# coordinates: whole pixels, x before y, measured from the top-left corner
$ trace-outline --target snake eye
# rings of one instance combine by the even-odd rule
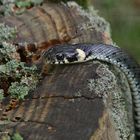
[[[63,54],[59,53],[61,54],[56,54],[57,61],[58,60],[63,60],[64,58],[64,54]]]
[[[67,54],[67,55],[66,59],[70,62],[73,62],[78,60],[77,57],[78,53],[74,52],[75,53]]]

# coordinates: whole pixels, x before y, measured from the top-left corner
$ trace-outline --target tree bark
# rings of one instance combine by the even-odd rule
[[[132,134],[133,128],[132,114],[131,99],[131,95],[129,86],[125,76],[121,71],[108,64],[106,64],[96,61],[70,65],[64,65],[50,66],[51,68],[46,72],[44,77],[37,87],[25,100],[21,102],[19,106],[13,110],[7,111],[3,108],[1,115],[1,123],[3,126],[2,131],[7,132],[11,134],[17,131],[22,135],[24,139],[31,140],[110,140],[115,140],[126,139]],[[74,2],[56,4],[47,2],[41,6],[35,7],[20,15],[6,17],[1,20],[6,24],[12,26],[16,25],[18,32],[17,38],[12,42],[27,44],[28,51],[33,52],[32,61],[35,62],[38,55],[40,55],[42,51],[56,44],[72,43],[100,43],[113,44],[110,36],[108,23],[94,12],[91,14],[83,10]],[[34,51],[28,47],[35,42],[37,47]],[[5,122],[6,119],[10,120],[6,125]]]

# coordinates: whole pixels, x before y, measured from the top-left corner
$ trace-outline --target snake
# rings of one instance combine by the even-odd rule
[[[136,140],[140,140],[140,65],[127,53],[122,49],[113,45],[103,44],[59,44],[61,45],[56,45],[53,47],[49,48],[44,52],[42,56],[46,64],[66,64],[81,63],[93,60],[97,60],[105,62],[113,65],[119,68],[125,75],[129,83],[131,91],[132,101],[133,114],[134,124],[135,138]]]

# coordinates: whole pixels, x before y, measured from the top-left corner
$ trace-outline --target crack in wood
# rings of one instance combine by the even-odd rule
[[[54,98],[58,98],[69,99],[67,100],[72,99],[79,99],[83,98],[89,100],[93,100],[97,98],[102,98],[97,96],[98,97],[89,97],[82,95],[79,96],[52,96],[38,97],[33,97],[30,99],[45,99]]]

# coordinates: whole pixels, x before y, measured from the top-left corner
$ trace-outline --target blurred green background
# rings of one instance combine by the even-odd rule
[[[140,0],[90,0],[88,1],[91,6],[91,4],[96,8],[94,9],[98,9],[98,14],[106,19],[110,24],[111,28],[111,32],[113,41],[117,43],[120,47],[122,47],[135,57],[138,61],[140,64]]]

